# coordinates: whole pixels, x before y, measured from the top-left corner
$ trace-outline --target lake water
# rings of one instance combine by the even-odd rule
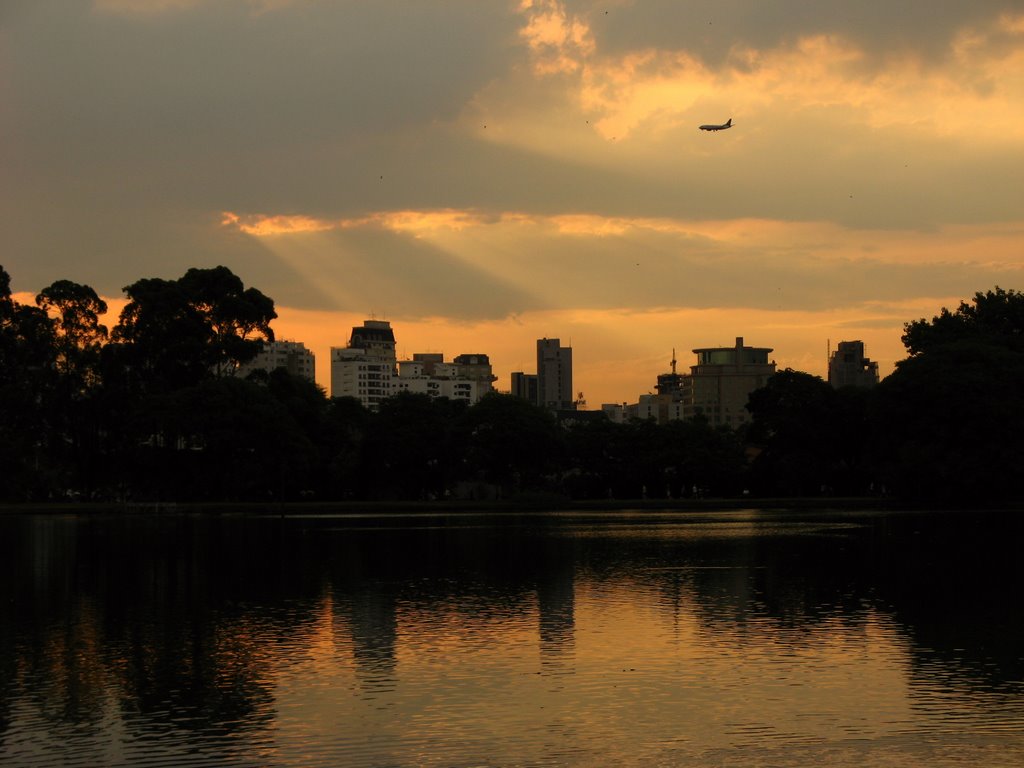
[[[0,766],[859,766],[1024,766],[1024,621],[1021,608],[1021,522],[1014,515],[733,511],[714,513],[486,514],[291,517],[225,516],[0,517]]]

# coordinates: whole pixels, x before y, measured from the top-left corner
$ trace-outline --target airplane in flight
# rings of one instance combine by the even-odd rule
[[[699,129],[703,131],[715,131],[724,130],[732,127],[732,122],[731,118],[724,124],[717,125],[713,124],[707,124],[699,126]]]

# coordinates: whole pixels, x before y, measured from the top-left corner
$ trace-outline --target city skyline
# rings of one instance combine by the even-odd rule
[[[1020,287],[1024,233],[1018,178],[1024,166],[1024,13],[1011,2],[850,7],[845,3],[798,4],[579,2],[320,3],[303,0],[79,0],[54,5],[12,0],[0,15],[5,75],[0,79],[5,267],[21,302],[58,278],[91,284],[119,311],[122,286],[142,277],[175,278],[190,267],[226,266],[277,302],[276,335],[300,341],[316,352],[321,385],[328,350],[366,317],[385,317],[400,329],[399,353],[487,351],[504,390],[512,371],[529,369],[536,338],[559,337],[574,348],[574,385],[593,407],[650,390],[676,350],[729,344],[736,336],[774,348],[776,364],[826,377],[828,342],[862,339],[883,378],[904,355],[902,325],[994,287]],[[707,134],[697,126],[731,119],[731,130]]]

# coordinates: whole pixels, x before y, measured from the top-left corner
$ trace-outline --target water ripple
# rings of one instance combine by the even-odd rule
[[[22,586],[34,599],[0,600],[0,762],[4,766],[401,766],[658,766],[662,765],[1005,766],[1024,764],[1024,703],[1020,652],[1011,641],[1022,629],[1009,598],[932,602],[936,589],[910,589],[907,575],[929,566],[892,557],[892,522],[877,530],[862,521],[765,520],[749,511],[699,520],[628,515],[610,523],[565,516],[532,516],[514,524],[475,519],[317,525],[315,520],[239,527],[217,553],[208,548],[209,530],[175,538],[159,527],[78,540],[72,535],[33,539],[12,554],[33,579]],[[1009,583],[988,572],[983,584]]]

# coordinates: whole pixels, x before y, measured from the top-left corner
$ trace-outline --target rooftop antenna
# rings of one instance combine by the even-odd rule
[[[673,348],[672,352],[671,369],[674,376],[676,373],[676,364],[677,364],[675,348]]]

